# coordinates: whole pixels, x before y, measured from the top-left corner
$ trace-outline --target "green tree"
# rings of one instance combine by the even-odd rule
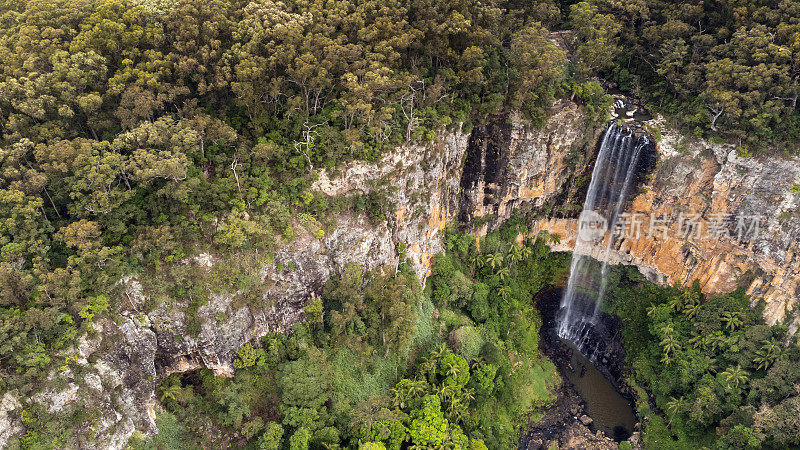
[[[448,423],[442,413],[439,397],[434,395],[426,395],[422,400],[421,406],[410,413],[412,419],[409,430],[412,442],[416,445],[421,446],[435,446],[440,445],[445,441],[448,431]]]
[[[280,450],[283,437],[283,426],[276,422],[268,422],[265,430],[258,439],[258,446],[259,450]]]
[[[306,428],[301,427],[296,430],[292,435],[289,440],[289,450],[308,450],[309,446],[309,442],[311,435],[310,431]]]
[[[608,68],[612,65],[615,57],[619,50],[618,46],[619,36],[622,26],[613,15],[601,13],[595,3],[586,1],[582,1],[570,6],[570,23],[577,35],[579,42],[575,51],[578,69],[584,76],[590,73]]]

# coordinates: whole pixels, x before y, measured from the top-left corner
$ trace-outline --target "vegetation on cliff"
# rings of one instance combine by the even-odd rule
[[[557,4],[492,0],[488,2],[370,1],[245,1],[201,0],[155,1],[106,0],[8,1],[0,3],[0,222],[0,335],[3,384],[32,387],[56,366],[63,366],[78,337],[92,329],[91,322],[97,314],[116,315],[123,304],[113,288],[123,275],[154,274],[169,286],[178,261],[205,251],[240,261],[240,252],[267,253],[292,238],[297,220],[319,224],[312,231],[322,234],[331,210],[352,209],[381,221],[387,206],[377,194],[342,202],[309,192],[314,170],[356,158],[375,160],[385,151],[403,143],[431,141],[437,130],[476,120],[516,107],[541,122],[554,97],[575,92],[588,103],[607,101],[598,84],[569,76],[565,52],[546,38],[547,28],[561,20]],[[246,284],[258,261],[229,279]]]
[[[118,281],[130,275],[164,299],[188,299],[188,333],[200,331],[195,314],[213,292],[230,292],[249,305],[264,307],[258,270],[277,247],[291,241],[299,225],[323,237],[333,212],[366,213],[375,223],[387,220],[388,197],[378,192],[334,199],[310,191],[315,169],[330,168],[355,159],[374,161],[397,145],[434,141],[438,133],[518,109],[532,124],[542,124],[555,97],[570,97],[582,103],[589,117],[604,118],[610,97],[594,77],[600,73],[643,95],[704,133],[709,130],[768,141],[797,138],[797,6],[788,0],[777,3],[683,5],[676,16],[669,4],[540,1],[320,0],[2,0],[0,8],[0,389],[21,398],[22,447],[74,446],[73,430],[98,420],[96,410],[56,419],[30,399],[60,373],[79,372],[77,345],[82,336],[91,335],[100,316],[116,321],[127,306]],[[510,236],[487,236],[479,253],[466,237],[448,236],[448,254],[437,258],[429,292],[418,293],[407,269],[362,275],[357,268],[330,283],[322,304],[310,303],[305,314],[311,319],[291,336],[274,336],[241,350],[235,380],[221,380],[202,374],[193,392],[174,376],[161,392],[163,403],[198,408],[158,419],[166,430],[186,427],[208,407],[209,420],[248,439],[302,448],[305,442],[346,443],[373,440],[391,445],[395,430],[420,445],[482,440],[493,449],[510,443],[523,416],[547,398],[535,380],[548,379],[551,372],[536,351],[536,315],[528,303],[529,295],[553,276],[539,246],[511,244]],[[225,261],[210,280],[183,261],[204,251]],[[290,385],[296,376],[313,380],[312,362],[342,378],[340,386],[328,379],[302,387]],[[355,419],[386,409],[388,436]],[[386,401],[392,387],[415,391],[398,406]],[[574,32],[568,40],[549,32],[563,25]],[[500,418],[496,423],[481,423],[482,410]],[[482,386],[492,372],[494,387]],[[440,316],[428,321],[434,307]]]
[[[306,306],[307,322],[296,325],[292,335],[267,335],[254,345],[242,346],[234,363],[238,369],[232,379],[214,376],[209,370],[169,376],[157,392],[168,412],[160,420],[168,427],[152,441],[134,440],[134,447],[153,445],[177,432],[183,441],[201,446],[252,445],[257,448],[438,448],[515,448],[521,428],[542,407],[552,402],[551,388],[559,381],[554,367],[538,350],[540,319],[530,300],[533,293],[563,276],[568,261],[565,254],[551,254],[542,240],[516,244],[517,226],[509,226],[484,238],[478,252],[474,236],[449,232],[445,238],[447,253],[435,257],[434,272],[425,293],[403,263],[396,274],[390,267],[366,273],[354,265],[328,283],[323,296]]]
[[[792,448],[800,445],[800,370],[800,347],[796,337],[787,338],[785,326],[766,326],[760,308],[750,308],[750,301],[741,291],[706,299],[697,285],[687,290],[657,286],[647,282],[635,268],[618,268],[613,279],[609,281],[611,308],[623,321],[622,335],[628,362],[635,381],[645,387],[657,409],[651,410],[646,397],[640,399],[639,413],[644,420],[644,439],[647,447],[684,449],[701,447],[725,449],[762,448]]]

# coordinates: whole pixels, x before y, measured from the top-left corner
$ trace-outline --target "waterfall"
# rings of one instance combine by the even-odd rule
[[[570,274],[558,315],[558,335],[573,342],[586,355],[592,358],[599,342],[592,343],[591,335],[598,322],[598,315],[607,286],[608,257],[617,233],[607,233],[620,215],[645,150],[652,143],[647,135],[636,136],[630,129],[611,124],[605,132],[593,171],[578,225],[578,231],[570,268]],[[601,248],[605,239],[605,250],[595,259],[590,256],[593,249]]]

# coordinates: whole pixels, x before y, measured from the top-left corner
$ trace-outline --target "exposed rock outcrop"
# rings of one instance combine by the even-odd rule
[[[301,318],[304,301],[313,293],[319,293],[326,280],[351,263],[367,268],[397,265],[402,251],[423,280],[430,272],[430,258],[441,250],[441,231],[456,220],[472,223],[480,235],[498,226],[516,211],[531,212],[531,231],[548,230],[561,236],[557,250],[571,250],[586,181],[600,130],[588,126],[579,106],[563,101],[555,106],[551,119],[540,130],[525,126],[513,118],[477,127],[469,134],[458,131],[442,133],[433,144],[402,147],[374,163],[352,163],[335,174],[322,171],[314,188],[329,195],[355,195],[383,188],[390,205],[385,223],[374,225],[364,215],[342,214],[324,237],[298,229],[295,241],[280,248],[262,270],[264,308],[241,303],[229,294],[212,295],[196,312],[200,333],[188,333],[185,304],[163,304],[145,314],[146,296],[134,278],[124,280],[128,310],[118,323],[103,321],[94,335],[83,340],[78,350],[81,377],[69,370],[54,372],[60,389],[41,393],[35,400],[51,410],[78,408],[98,412],[94,435],[78,445],[120,449],[135,429],[148,434],[155,432],[155,388],[163,375],[207,366],[220,374],[230,374],[237,347],[267,333],[288,331]],[[738,236],[735,222],[728,223],[729,238],[703,239],[680,235],[676,219],[667,236],[647,235],[646,220],[640,236],[619,239],[611,249],[611,261],[636,265],[655,282],[687,284],[697,279],[707,293],[726,292],[746,284],[749,294],[767,300],[766,317],[771,324],[783,320],[796,304],[800,270],[800,226],[795,219],[800,215],[800,161],[793,159],[740,158],[732,147],[685,139],[656,119],[646,126],[660,129],[659,161],[655,170],[630,203],[628,213],[679,215],[699,214],[701,226],[708,227],[714,214],[763,217],[758,236]],[[0,446],[21,430],[19,400],[7,393],[0,404]],[[211,268],[217,263],[213,255],[198,255],[189,263]],[[600,256],[606,247],[600,242],[591,252]]]
[[[220,375],[232,375],[236,350],[242,345],[271,332],[288,332],[302,317],[304,303],[313,294],[319,294],[328,279],[352,263],[369,270],[384,266],[395,268],[399,262],[398,243],[405,244],[405,252],[422,280],[428,274],[431,256],[442,250],[439,234],[456,213],[461,168],[468,135],[454,131],[432,145],[402,147],[376,164],[353,164],[344,169],[344,176],[331,179],[321,172],[317,187],[330,195],[364,194],[375,188],[378,179],[393,188],[387,190],[392,207],[386,222],[375,225],[364,215],[342,214],[335,218],[336,226],[321,236],[297,226],[294,241],[278,249],[271,261],[263,266],[260,275],[263,286],[263,308],[239,301],[233,294],[211,294],[192,319],[187,317],[188,298],[162,302],[148,312],[148,294],[137,279],[129,277],[122,280],[124,312],[117,323],[107,320],[97,324],[95,333],[81,341],[75,363],[80,377],[70,369],[52,372],[51,380],[58,388],[40,392],[32,398],[49,412],[73,415],[81,408],[96,415],[94,434],[88,431],[76,447],[121,449],[135,430],[147,434],[155,434],[157,401],[155,391],[161,379],[171,373],[208,368]],[[0,404],[0,447],[24,429],[20,420],[21,403],[8,392]],[[209,254],[201,254],[183,261],[209,271],[225,261]],[[190,319],[199,323],[199,333],[189,332]]]
[[[783,322],[798,303],[800,272],[800,224],[796,221],[800,213],[800,160],[784,158],[740,158],[735,147],[686,138],[664,125],[660,118],[647,123],[648,128],[660,130],[661,138],[657,145],[659,159],[655,170],[630,202],[624,222],[609,255],[609,262],[635,265],[654,282],[687,286],[697,279],[704,292],[713,295],[745,287],[755,301],[762,299],[766,302],[765,317],[770,324]],[[555,249],[571,251],[576,235],[577,219],[542,218],[533,224],[533,232],[544,229],[563,237]],[[599,258],[604,257],[610,232],[588,252]],[[793,333],[797,328],[797,317],[788,317]]]
[[[572,182],[577,173],[585,172],[595,138],[600,131],[587,125],[581,109],[574,103],[563,101],[554,105],[552,118],[540,129],[532,128],[523,124],[518,118],[502,119],[473,131],[461,180],[462,197],[460,204],[460,218],[462,222],[477,222],[481,224],[475,231],[482,234],[500,225],[516,211],[524,211],[536,208],[545,208],[547,213],[553,212],[555,208],[563,208],[576,193],[576,188]]]

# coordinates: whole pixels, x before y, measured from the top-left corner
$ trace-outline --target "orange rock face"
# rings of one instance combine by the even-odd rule
[[[800,161],[777,158],[759,160],[738,158],[735,148],[699,141],[689,141],[655,121],[651,126],[660,127],[663,138],[657,147],[659,161],[649,180],[638,189],[626,208],[626,219],[637,218],[642,222],[636,226],[628,222],[612,246],[609,258],[610,262],[636,265],[654,281],[685,286],[698,280],[704,292],[711,295],[729,292],[744,286],[755,301],[762,299],[766,302],[765,317],[769,323],[788,322],[793,333],[797,328],[797,319],[788,315],[797,306],[800,277],[800,260],[798,256],[800,229],[795,222],[800,215],[800,193],[794,192],[800,184]],[[569,219],[542,219],[533,224],[533,231],[546,230],[563,238],[557,250],[572,250],[578,221]],[[595,256],[603,256],[610,230],[605,239],[589,251]]]
[[[656,165],[651,174],[631,193],[625,214],[640,227],[639,233],[630,232],[615,240],[608,255],[610,263],[635,264],[651,281],[685,286],[697,279],[706,294],[726,293],[743,286],[755,300],[766,300],[765,317],[769,323],[788,322],[795,332],[797,321],[790,313],[798,304],[800,265],[800,160],[777,157],[760,159],[738,157],[734,147],[684,137],[664,124],[662,119],[647,121],[646,128],[659,135]],[[538,219],[529,224],[532,231],[547,230],[562,237],[555,249],[572,251],[578,220],[555,217],[577,217],[583,202],[581,190],[588,183],[595,143],[602,130],[587,127],[580,107],[569,102],[557,103],[549,120],[542,128],[531,128],[512,118],[499,124],[486,125],[469,135],[458,133],[443,134],[435,143],[425,146],[400,147],[377,164],[354,163],[333,179],[322,173],[315,187],[331,196],[369,192],[381,180],[394,188],[391,198],[395,208],[389,223],[394,244],[405,243],[408,256],[422,279],[430,273],[430,258],[441,250],[441,231],[456,220],[471,220],[479,236],[495,228],[517,211],[534,211]],[[605,256],[608,235],[587,251],[599,259]],[[757,218],[758,228],[754,234],[736,222],[742,219]]]

